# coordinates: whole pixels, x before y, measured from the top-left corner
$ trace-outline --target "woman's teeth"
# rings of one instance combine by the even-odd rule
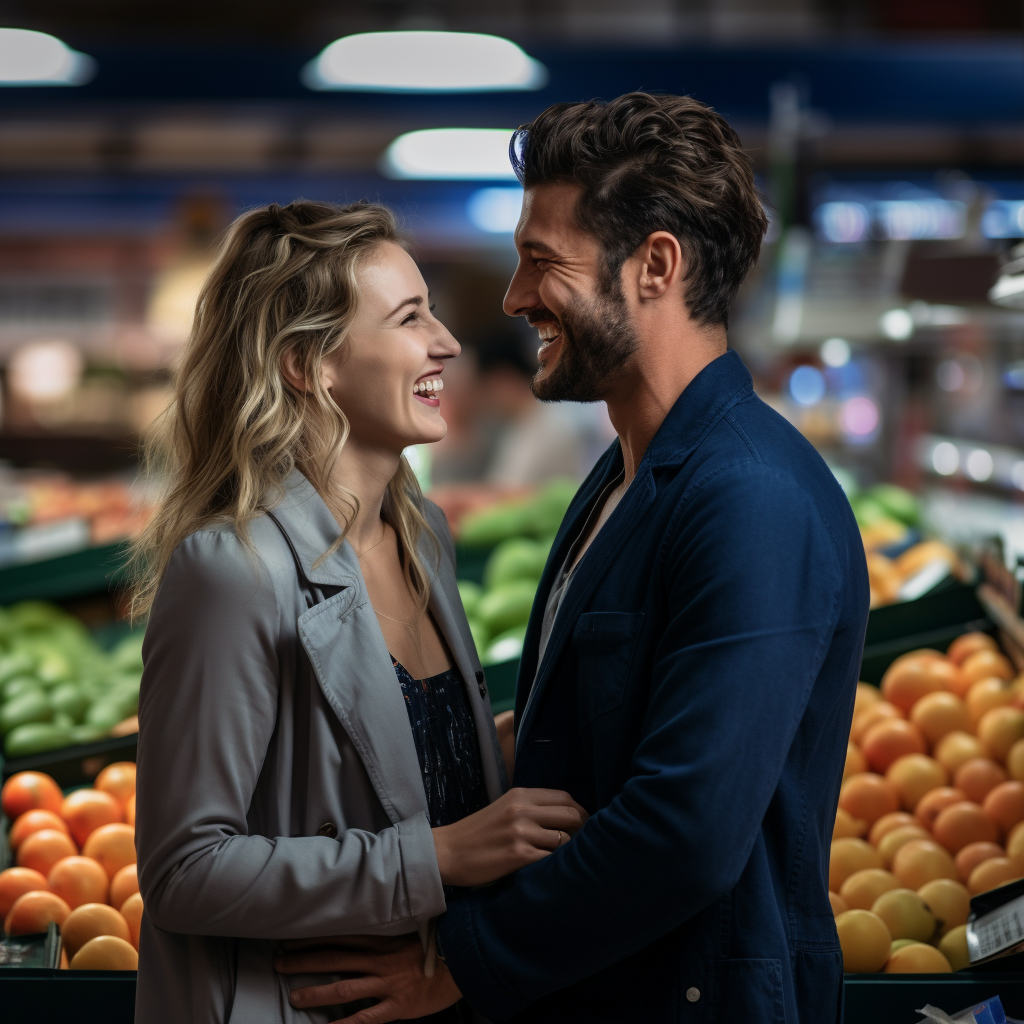
[[[429,379],[417,382],[414,386],[414,393],[418,394],[423,393],[437,393],[443,390],[443,381],[439,378],[435,379]]]

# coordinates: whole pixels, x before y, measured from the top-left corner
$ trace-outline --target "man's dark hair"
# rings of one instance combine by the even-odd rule
[[[577,225],[598,237],[605,253],[606,290],[617,291],[621,267],[649,234],[662,229],[677,236],[687,262],[687,302],[692,319],[702,325],[727,325],[729,308],[744,277],[756,261],[768,222],[754,180],[752,164],[733,128],[711,108],[693,98],[635,92],[610,101],[555,104],[514,134],[510,148],[513,165],[524,189],[547,183],[569,183],[583,188],[576,210]]]

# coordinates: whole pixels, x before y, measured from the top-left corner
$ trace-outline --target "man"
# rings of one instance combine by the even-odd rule
[[[547,857],[497,884],[452,899],[437,928],[440,969],[428,980],[418,950],[317,963],[378,976],[380,1004],[354,1017],[360,1024],[421,1015],[463,996],[476,1011],[495,1022],[826,1022],[840,1016],[842,961],[827,892],[828,855],[867,617],[868,585],[860,536],[845,496],[812,446],[753,394],[750,376],[726,341],[727,310],[757,255],[766,224],[747,156],[723,118],[693,99],[637,93],[613,101],[552,106],[518,135],[517,168],[526,191],[515,243],[521,260],[505,300],[506,313],[527,317],[542,338],[534,392],[543,400],[605,401],[618,437],[578,492],[555,541],[527,633],[517,690],[514,785],[567,789],[591,814],[582,831]]]

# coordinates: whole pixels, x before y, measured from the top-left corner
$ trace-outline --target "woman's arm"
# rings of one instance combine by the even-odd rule
[[[418,923],[444,911],[445,904],[430,826],[422,814],[375,834],[350,828],[337,840],[316,836],[270,838],[248,834],[247,814],[276,724],[279,680],[279,617],[273,584],[262,562],[245,550],[231,533],[211,531],[190,536],[172,555],[147,628],[140,708],[137,840],[141,887],[149,918],[158,927],[174,932],[261,938],[309,937],[352,933],[412,931]]]

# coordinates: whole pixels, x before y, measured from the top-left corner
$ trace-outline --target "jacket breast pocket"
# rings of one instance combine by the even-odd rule
[[[622,702],[631,665],[643,623],[644,613],[594,612],[581,615],[573,631],[573,641],[578,657],[577,682],[580,726],[584,726],[597,717],[617,708]]]
[[[730,959],[706,963],[703,987],[687,987],[680,1001],[682,1005],[689,1004],[695,1008],[703,1007],[701,1020],[742,1024],[785,1024],[787,1020],[781,961],[777,959]]]

